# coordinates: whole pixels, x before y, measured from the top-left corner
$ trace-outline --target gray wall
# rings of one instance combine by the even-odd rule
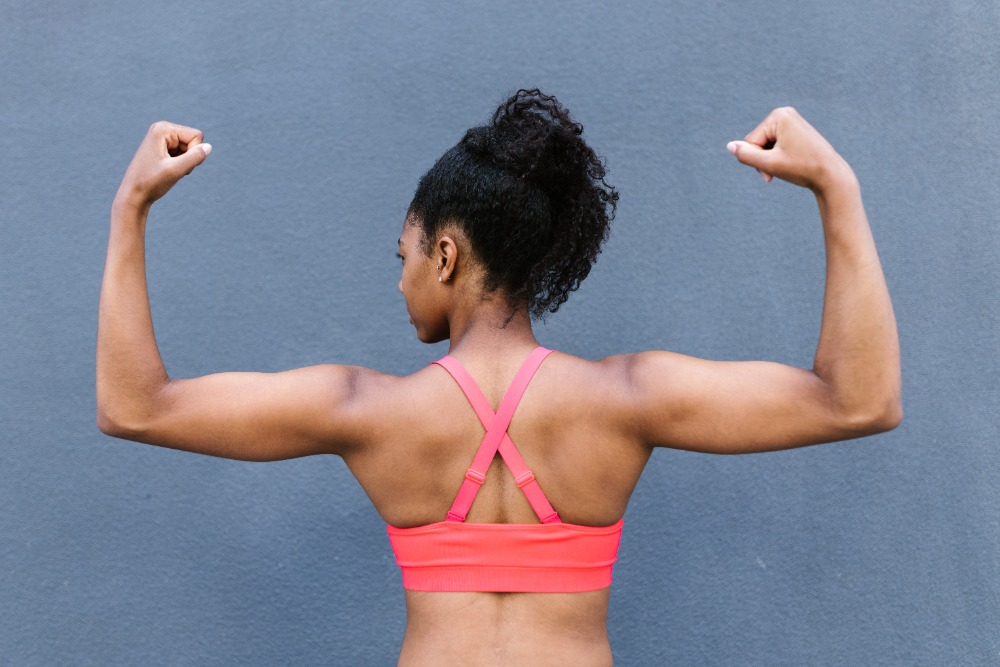
[[[824,262],[821,228],[812,195],[785,183],[766,183],[724,150],[776,106],[792,104],[838,148],[857,171],[897,314],[902,344],[905,422],[892,433],[849,442],[737,458],[661,450],[652,458],[629,508],[608,621],[615,655],[621,665],[986,665],[1000,661],[1000,463],[998,419],[998,69],[1000,13],[995,2],[688,2],[667,3],[355,3],[323,6],[177,3],[4,3],[0,11],[0,295],[4,317],[0,330],[0,664],[199,664],[391,664],[404,626],[403,594],[382,523],[339,458],[316,457],[266,464],[229,461],[112,439],[95,427],[94,364],[97,310],[112,196],[150,122],[163,119],[200,128],[215,150],[206,163],[154,206],[148,226],[148,285],[159,347],[171,376],[187,377],[227,370],[273,371],[326,362],[355,363],[407,374],[446,352],[415,340],[398,292],[395,242],[417,178],[470,126],[485,121],[499,99],[521,86],[537,86],[558,96],[584,125],[622,197],[613,235],[587,283],[537,332],[544,345],[590,358],[657,347],[713,359],[766,359],[811,368],[822,309]]]

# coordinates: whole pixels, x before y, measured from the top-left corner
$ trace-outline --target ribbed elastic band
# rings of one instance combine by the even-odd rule
[[[485,592],[521,592],[554,593],[584,592],[606,588],[612,584],[612,565],[590,568],[576,568],[564,570],[542,567],[488,566],[453,566],[402,567],[404,589],[409,590],[447,592],[472,591]]]

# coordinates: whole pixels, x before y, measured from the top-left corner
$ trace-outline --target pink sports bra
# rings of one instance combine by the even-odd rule
[[[409,528],[386,527],[406,589],[424,591],[555,592],[578,592],[602,589],[610,585],[621,536],[623,519],[605,528],[562,523],[506,432],[518,403],[534,373],[551,350],[538,346],[522,365],[495,413],[470,374],[454,357],[447,356],[435,362],[449,372],[459,385],[487,431],[445,520],[428,525]],[[498,450],[541,522],[531,524],[466,523],[465,519],[495,455]]]

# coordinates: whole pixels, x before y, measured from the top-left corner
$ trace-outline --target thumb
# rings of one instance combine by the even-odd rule
[[[204,143],[193,146],[190,146],[186,152],[172,159],[174,168],[175,169],[185,174],[189,174],[206,159],[212,148],[211,144]]]
[[[727,148],[741,163],[755,168],[763,174],[768,181],[767,176],[772,173],[770,169],[773,165],[774,157],[773,149],[767,150],[749,142],[743,141],[732,141],[727,144]]]

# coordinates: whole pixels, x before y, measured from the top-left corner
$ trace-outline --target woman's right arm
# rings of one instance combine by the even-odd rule
[[[895,316],[872,234],[863,207],[858,181],[847,162],[793,109],[787,107],[775,110],[742,141],[729,146],[740,161],[759,170],[769,182],[775,176],[814,191],[824,229],[827,264],[825,299],[819,340],[812,370],[763,361],[728,362],[706,360],[670,352],[645,352],[624,358],[637,423],[647,444],[720,454],[772,451],[859,437],[894,429],[902,419],[900,358]]]
[[[325,453],[341,455],[358,447],[379,415],[368,398],[373,386],[382,389],[380,381],[389,377],[361,367],[324,364],[275,373],[225,372],[194,378],[168,378],[154,335],[145,271],[145,233],[150,207],[181,178],[202,163],[210,152],[202,146],[201,131],[163,121],[152,124],[127,170],[112,207],[108,249],[99,307],[96,364],[97,425],[102,432],[119,438],[201,454],[247,461],[272,461]]]

